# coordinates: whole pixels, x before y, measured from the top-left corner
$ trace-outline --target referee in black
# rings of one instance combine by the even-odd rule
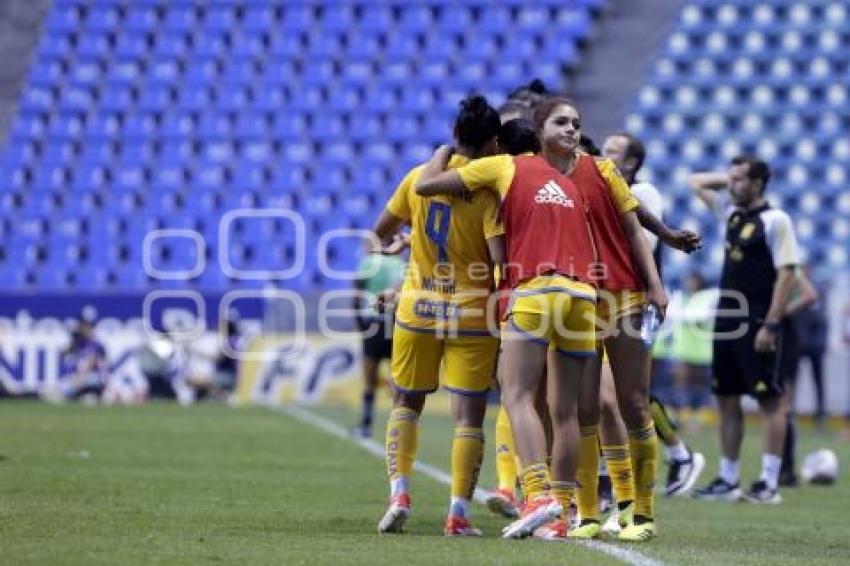
[[[699,173],[691,176],[690,183],[696,195],[726,221],[725,255],[720,284],[721,296],[716,317],[713,356],[713,391],[719,402],[721,455],[718,478],[707,486],[696,491],[693,497],[711,500],[744,500],[756,503],[781,503],[781,498],[777,490],[786,425],[787,403],[783,396],[786,373],[794,370],[783,363],[783,331],[790,321],[785,318],[786,307],[792,290],[796,284],[796,270],[800,260],[794,230],[789,215],[766,202],[765,193],[770,177],[769,166],[763,161],[750,155],[733,158],[726,173]],[[751,395],[758,401],[764,421],[764,431],[761,475],[744,494],[740,489],[739,458],[744,429],[744,415],[740,403],[741,395]]]

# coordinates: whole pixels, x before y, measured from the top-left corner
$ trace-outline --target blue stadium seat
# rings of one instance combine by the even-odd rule
[[[91,89],[84,87],[72,87],[63,91],[59,103],[58,108],[61,110],[77,112],[87,112],[94,106],[95,98]]]
[[[338,3],[338,4],[327,6],[322,10],[322,14],[318,24],[320,28],[332,32],[340,32],[349,30],[355,25],[355,17],[353,5],[344,3]]]
[[[100,89],[98,104],[100,110],[104,110],[116,112],[122,112],[133,106],[134,100],[133,91],[129,87],[117,85],[116,86],[106,85]]]
[[[315,23],[316,17],[315,11],[311,5],[286,4],[280,24],[281,29],[287,32],[297,32],[313,28]]]
[[[54,32],[63,33],[69,33],[78,31],[83,19],[81,10],[75,6],[59,6],[50,13],[45,23],[45,27]]]
[[[246,31],[253,35],[259,33],[265,33],[269,30],[277,26],[278,23],[274,8],[269,5],[257,4],[259,5],[246,6],[242,21],[242,25]]]
[[[115,46],[113,52],[116,57],[128,60],[142,60],[147,56],[150,46],[145,35],[134,33],[121,33],[116,36]]]
[[[227,51],[227,44],[223,34],[214,33],[208,30],[204,30],[201,32],[197,32],[193,35],[192,44],[192,52],[194,57],[201,58],[211,58],[222,59]]]
[[[29,84],[43,87],[47,87],[62,82],[66,73],[66,65],[61,61],[57,59],[47,59],[42,62],[37,62],[30,71],[29,78]]]
[[[84,34],[77,39],[75,51],[79,58],[90,59],[96,59],[105,58],[110,52],[112,45],[108,34],[92,34]]]
[[[225,32],[232,29],[235,25],[236,20],[233,8],[235,6],[219,5],[219,6],[214,5],[210,6],[206,6],[206,13],[201,23],[204,29],[210,30],[216,32]]]
[[[58,33],[48,33],[42,35],[40,46],[40,52],[45,60],[58,60],[67,57],[74,51],[74,47],[69,35]]]
[[[105,79],[111,84],[115,84],[132,86],[137,84],[143,73],[141,61],[133,60],[117,60],[112,62],[107,71],[98,70],[99,74],[96,78],[99,82]]]
[[[427,6],[412,4],[404,5],[400,20],[396,23],[403,31],[420,33],[424,30],[431,29],[434,23],[434,13],[431,7]]]
[[[182,33],[188,32],[194,29],[198,24],[198,17],[197,12],[194,6],[189,6],[171,5],[166,11],[161,25],[167,33],[177,32]]]
[[[383,5],[380,3],[373,3],[366,6],[362,9],[361,16],[358,22],[359,27],[370,34],[381,33],[385,33],[393,28],[397,25],[390,6]]]
[[[482,11],[480,17],[477,22],[483,32],[498,33],[505,33],[505,31],[513,28],[514,23],[510,13],[510,9],[506,6],[493,5],[488,7],[488,9]]]
[[[243,58],[247,59],[252,58],[258,58],[263,56],[265,49],[262,37],[258,35],[249,33],[241,33],[231,37],[230,51],[233,57]],[[238,61],[233,62],[238,64]]]
[[[188,33],[183,34],[171,33],[166,33],[158,35],[154,42],[152,53],[156,58],[182,58],[188,54],[191,41]]]
[[[387,39],[385,48],[388,58],[398,60],[411,60],[417,58],[421,51],[421,46],[416,36],[405,33],[391,34]]]

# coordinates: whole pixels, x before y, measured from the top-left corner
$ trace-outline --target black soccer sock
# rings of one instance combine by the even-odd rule
[[[794,415],[789,412],[786,424],[786,433],[782,453],[782,458],[781,473],[794,474],[795,465],[796,443],[796,427]]]
[[[373,417],[373,412],[375,395],[374,392],[368,392],[363,394],[363,413],[362,424],[366,427],[370,427],[372,423]]]

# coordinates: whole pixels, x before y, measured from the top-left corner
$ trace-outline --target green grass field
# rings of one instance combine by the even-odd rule
[[[448,497],[447,488],[423,476],[413,479],[414,512],[406,535],[378,537],[374,528],[385,507],[387,490],[381,461],[348,441],[335,438],[273,410],[201,406],[186,408],[173,405],[110,408],[7,402],[0,405],[0,564],[283,564],[607,564],[619,562],[596,551],[573,544],[501,540],[496,536],[504,522],[478,506],[474,517],[486,536],[478,540],[447,540],[441,536],[441,525]],[[658,502],[660,538],[632,549],[668,564],[846,564],[850,556],[846,518],[850,497],[850,486],[844,477],[832,488],[806,487],[784,491],[785,503],[778,507],[699,503],[684,499]],[[420,459],[447,470],[451,426],[444,415],[424,415]],[[842,463],[850,462],[850,446],[835,441],[832,434],[803,430],[800,453],[825,445],[837,450]],[[714,431],[705,431],[691,441],[710,458],[704,480],[715,471]],[[751,433],[747,438],[744,478],[749,482],[758,467],[757,438]],[[317,412],[346,426],[356,418],[346,409],[322,409]],[[483,487],[494,484],[491,452],[481,478]]]

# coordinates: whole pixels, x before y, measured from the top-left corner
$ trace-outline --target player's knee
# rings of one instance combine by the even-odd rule
[[[620,403],[618,408],[624,422],[629,429],[639,428],[643,426],[652,419],[649,407],[648,397],[641,398],[640,396],[633,395],[628,397],[629,403]]]
[[[736,396],[718,396],[718,403],[720,411],[724,416],[733,416],[741,413],[740,398]]]
[[[403,392],[397,391],[394,397],[394,405],[397,407],[403,407],[414,411],[420,414],[423,408],[426,396],[425,394]]]
[[[773,397],[758,400],[759,406],[762,412],[770,416],[780,416],[784,417],[787,412],[787,406],[780,397]]]
[[[523,388],[507,386],[502,388],[502,401],[510,413],[512,408],[517,407],[529,407],[533,409],[535,406],[535,396],[533,392]]]
[[[554,427],[569,426],[579,420],[578,409],[576,403],[566,403],[562,402],[551,408],[550,413],[553,425]]]
[[[619,414],[619,407],[615,397],[602,397],[600,400],[600,418],[608,418],[606,419],[616,418]]]
[[[578,419],[582,426],[592,426],[598,424],[600,417],[600,412],[598,407],[582,405],[577,409]]]

